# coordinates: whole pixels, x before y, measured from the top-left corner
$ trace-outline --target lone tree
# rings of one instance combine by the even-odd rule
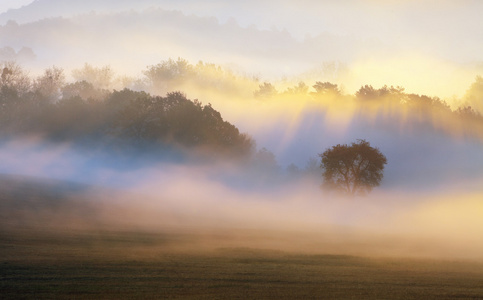
[[[369,192],[375,187],[379,185],[383,177],[384,164],[387,164],[387,159],[378,149],[370,146],[370,143],[364,140],[357,140],[357,143],[352,143],[350,146],[346,144],[342,145],[339,144],[328,149],[324,153],[320,154],[321,162],[320,166],[323,170],[323,186],[333,189],[352,196],[358,195],[363,195]]]

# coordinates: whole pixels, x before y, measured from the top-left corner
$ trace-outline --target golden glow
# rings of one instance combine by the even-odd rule
[[[413,55],[403,54],[399,56],[383,58],[379,57],[366,60],[358,61],[351,66],[348,81],[345,83],[350,91],[356,91],[361,85],[370,84],[377,88],[384,85],[403,86],[408,93],[424,94],[430,96],[437,96],[447,99],[454,96],[461,97],[475,77],[482,71],[470,66],[459,65],[442,60],[438,60],[429,56]]]

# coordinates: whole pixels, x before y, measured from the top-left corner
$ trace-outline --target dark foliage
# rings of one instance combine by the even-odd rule
[[[388,163],[386,157],[376,148],[371,147],[369,142],[362,140],[358,140],[358,142],[350,145],[336,145],[319,155],[321,158],[321,166],[323,170],[324,187],[337,190],[352,196],[369,192],[375,187],[379,185],[383,177],[384,165]]]
[[[323,82],[317,81],[313,86],[315,93],[312,94],[316,96],[327,95],[340,95],[340,89],[339,89],[337,84],[333,84],[329,82]]]
[[[477,111],[470,106],[466,106],[462,107],[459,107],[455,112],[458,116],[464,119],[475,120],[483,120],[483,116]]]
[[[169,93],[166,97],[152,96],[144,92],[137,92],[127,89],[110,93],[104,90],[97,90],[85,81],[67,85],[64,89],[64,97],[57,102],[45,101],[33,94],[20,97],[14,88],[3,86],[0,91],[0,118],[3,134],[38,134],[52,140],[73,142],[89,140],[98,143],[113,143],[119,145],[143,145],[147,144],[164,147],[168,146],[186,150],[201,150],[215,154],[224,154],[238,157],[248,155],[252,150],[254,144],[251,138],[242,133],[233,125],[223,119],[220,113],[210,105],[203,106],[198,100],[190,101],[180,92]]]
[[[254,92],[254,96],[258,98],[268,98],[276,96],[278,93],[276,89],[272,84],[268,82],[264,82],[264,83],[259,85],[259,89],[258,90]]]
[[[126,104],[122,94],[118,94],[124,108],[120,109],[111,128],[113,134],[120,137],[138,140],[148,140],[177,145],[184,147],[208,148],[220,152],[229,152],[230,154],[245,155],[251,151],[253,144],[252,140],[244,134],[240,134],[235,126],[223,120],[220,113],[210,105],[203,106],[200,102],[188,100],[181,92],[173,92],[164,97],[153,97],[141,92],[138,97],[132,99]],[[125,89],[126,94],[131,92]]]

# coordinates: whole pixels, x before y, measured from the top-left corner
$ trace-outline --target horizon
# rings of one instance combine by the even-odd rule
[[[346,71],[333,74],[335,83],[343,83],[350,94],[366,83],[378,87],[385,84],[404,87],[410,92],[449,99],[462,96],[475,76],[483,74],[483,41],[479,37],[483,35],[483,26],[479,20],[478,12],[483,8],[483,2],[468,0],[455,2],[413,1],[351,1],[338,2],[306,0],[296,5],[294,1],[277,2],[271,1],[221,4],[217,1],[206,1],[202,3],[190,1],[179,2],[168,0],[155,2],[148,0],[137,3],[125,1],[116,6],[112,1],[104,0],[97,4],[93,2],[75,3],[75,11],[69,11],[69,6],[44,9],[14,16],[32,18],[38,22],[45,16],[62,16],[77,23],[82,27],[86,26],[83,22],[98,22],[101,26],[103,21],[86,19],[91,11],[114,13],[129,11],[129,7],[139,12],[146,12],[147,7],[156,7],[168,11],[179,11],[184,15],[174,26],[186,26],[180,31],[184,34],[210,37],[215,29],[219,38],[228,38],[234,34],[244,34],[228,42],[240,46],[232,47],[214,37],[207,41],[213,45],[193,44],[191,40],[153,40],[157,32],[149,33],[145,39],[140,38],[139,43],[146,49],[132,49],[133,45],[124,45],[114,38],[109,42],[113,47],[97,45],[86,57],[98,57],[99,64],[109,65],[122,73],[139,72],[142,67],[154,64],[169,57],[182,57],[194,62],[201,60],[221,65],[232,65],[238,70],[270,80],[322,73],[326,63],[338,62]],[[43,67],[55,65],[65,66],[60,55],[55,56],[39,53],[39,62]],[[310,48],[312,44],[323,51],[318,58],[317,53],[302,53],[307,57],[299,57],[297,51],[304,48]],[[112,17],[105,29],[116,32],[123,23]],[[259,47],[267,47],[266,38],[273,40],[274,46],[270,49],[262,49],[246,44],[261,43]],[[34,48],[29,40],[17,41],[16,52],[22,45]],[[202,24],[208,24],[210,18],[216,18],[218,26],[203,28]],[[79,52],[77,64],[97,62],[87,61]],[[125,57],[135,57],[137,50],[140,55],[127,65]],[[239,47],[250,47],[248,53],[240,51]],[[199,26],[191,29],[188,22],[194,22]],[[15,8],[28,2],[16,1]],[[100,58],[99,51],[111,54]],[[246,35],[252,33],[261,36],[254,38]],[[69,31],[64,39],[76,34]],[[66,51],[59,49],[54,47],[48,51]],[[131,51],[121,51],[118,47],[125,47]],[[131,30],[133,36],[143,34]],[[190,51],[195,46],[199,51]],[[38,5],[48,2],[40,0]],[[138,68],[133,67],[137,60]],[[140,22],[134,18],[131,22]]]

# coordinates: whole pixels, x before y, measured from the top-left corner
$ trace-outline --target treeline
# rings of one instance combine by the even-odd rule
[[[356,105],[361,106],[370,104],[375,109],[379,108],[386,109],[388,105],[392,105],[394,110],[412,110],[415,114],[430,113],[447,113],[461,119],[476,120],[483,122],[483,77],[478,76],[461,99],[451,99],[458,104],[452,103],[453,108],[444,100],[436,96],[431,96],[407,93],[403,87],[397,86],[383,86],[377,89],[371,85],[364,85],[352,95],[345,93],[337,84],[326,81],[317,81],[311,86],[302,81],[292,85],[286,82],[273,83],[268,81],[260,82],[258,77],[250,77],[213,64],[200,62],[195,65],[182,58],[176,60],[170,59],[148,67],[144,72],[144,78],[133,83],[138,88],[157,94],[163,94],[167,92],[178,90],[195,90],[201,92],[208,90],[213,90],[220,94],[241,98],[253,97],[259,100],[273,99],[271,100],[283,99],[297,101],[316,101],[322,104],[330,105],[337,101],[352,102]]]
[[[254,142],[248,135],[240,133],[236,127],[223,119],[220,113],[209,104],[204,106],[197,100],[190,101],[182,92],[172,92],[164,96],[154,96],[142,91],[135,91],[128,89],[113,91],[95,85],[84,80],[66,84],[63,70],[54,67],[46,70],[44,74],[32,80],[16,63],[4,63],[1,74],[0,89],[0,119],[1,133],[5,136],[31,135],[40,136],[48,140],[59,141],[106,144],[130,147],[134,145],[147,145],[189,150],[203,151],[235,157],[249,156],[254,149]],[[103,70],[106,75],[110,70]],[[100,75],[99,82],[103,79]]]
[[[317,81],[311,87],[303,82],[282,88],[269,82],[261,82],[257,79],[238,74],[216,65],[200,62],[194,65],[181,58],[176,60],[171,59],[147,67],[142,78],[116,77],[111,67],[96,67],[86,64],[81,68],[72,71],[73,82],[67,82],[63,69],[55,67],[47,69],[39,76],[33,78],[16,62],[3,62],[0,66],[0,131],[4,134],[35,134],[55,140],[94,140],[130,144],[152,143],[187,149],[208,149],[215,152],[239,156],[253,154],[255,142],[245,134],[241,134],[236,127],[223,119],[219,112],[210,105],[203,105],[196,100],[192,101],[179,91],[190,91],[204,96],[209,95],[228,101],[233,98],[257,101],[283,101],[315,103],[321,110],[333,108],[369,119],[385,118],[396,125],[417,121],[419,125],[426,122],[435,128],[453,132],[456,130],[483,138],[483,118],[481,114],[483,107],[483,78],[478,76],[460,101],[461,105],[454,110],[443,100],[437,97],[407,93],[400,87],[387,87],[375,88],[370,85],[362,86],[354,95],[347,95],[336,83]]]
[[[454,110],[445,100],[438,97],[410,93],[406,93],[404,88],[399,86],[383,86],[375,89],[372,85],[364,85],[352,95],[346,94],[337,84],[325,81],[317,81],[312,85],[307,85],[303,80],[294,85],[289,85],[285,82],[276,84],[266,81],[260,83],[258,78],[241,75],[216,65],[200,62],[195,65],[191,64],[186,60],[180,58],[176,60],[170,59],[148,67],[144,73],[145,77],[143,83],[145,89],[158,93],[194,88],[201,90],[206,89],[213,89],[221,93],[230,93],[240,97],[247,97],[247,89],[251,89],[248,94],[259,100],[275,99],[292,99],[296,101],[306,100],[327,101],[358,101],[354,104],[371,104],[376,106],[380,104],[388,105],[389,102],[402,108],[443,111],[454,114],[455,116],[483,121],[483,77],[478,76],[461,99],[456,99],[459,104]]]
[[[410,93],[406,93],[404,87],[384,86],[380,88],[375,88],[371,85],[364,85],[352,95],[344,94],[338,86],[330,82],[324,82],[318,81],[311,87],[302,82],[280,91],[270,82],[263,82],[254,93],[254,97],[264,99],[288,98],[296,96],[307,99],[323,101],[330,101],[334,100],[343,101],[357,101],[353,103],[362,106],[370,104],[376,107],[389,104],[400,105],[400,108],[416,108],[429,111],[433,111],[452,113],[458,116],[483,121],[483,117],[481,111],[483,108],[483,77],[477,76],[475,81],[467,92],[463,99],[460,100],[460,105],[457,109],[453,110],[447,102],[438,97],[433,97]]]

